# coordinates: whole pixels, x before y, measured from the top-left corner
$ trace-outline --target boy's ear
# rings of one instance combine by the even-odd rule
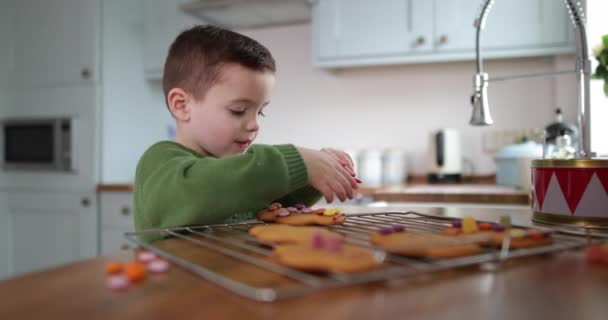
[[[186,121],[190,120],[190,107],[188,103],[190,96],[187,92],[180,88],[173,88],[168,92],[167,97],[167,102],[169,109],[172,114],[177,120]]]

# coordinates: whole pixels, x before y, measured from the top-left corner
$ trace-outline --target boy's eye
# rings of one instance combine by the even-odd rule
[[[265,117],[266,115],[261,111],[259,111],[258,114],[260,116]]]
[[[230,109],[230,112],[234,115],[242,115],[246,112],[243,110],[236,110]]]

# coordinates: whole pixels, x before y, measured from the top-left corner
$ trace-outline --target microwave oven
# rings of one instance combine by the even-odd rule
[[[67,118],[19,118],[17,119],[5,119],[1,121],[0,139],[2,146],[2,167],[5,171],[22,170],[53,171],[72,171],[72,136],[71,131],[72,127],[71,120]]]

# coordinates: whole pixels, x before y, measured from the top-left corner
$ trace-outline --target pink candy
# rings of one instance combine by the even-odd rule
[[[304,213],[309,213],[313,212],[313,210],[309,208],[305,208],[301,209],[301,212]]]
[[[342,238],[336,237],[330,237],[325,243],[325,249],[331,252],[340,252],[342,248],[343,242]]]
[[[313,235],[311,239],[311,246],[313,249],[326,250],[335,253],[342,251],[343,242],[344,242],[342,238],[334,236],[331,236],[324,238],[322,234],[316,231]]]
[[[118,290],[126,288],[129,284],[129,280],[128,279],[125,275],[121,274],[117,275],[112,275],[107,278],[106,283],[107,287],[114,290]]]
[[[169,264],[166,260],[157,259],[148,263],[147,268],[147,270],[153,273],[159,273],[166,272],[169,268]]]
[[[293,207],[288,207],[287,209],[288,211],[294,213],[292,212],[297,212],[298,210],[297,208]]]
[[[281,209],[277,214],[277,215],[282,217],[287,216],[291,213],[286,209]]]
[[[320,232],[315,232],[312,237],[311,242],[311,244],[312,248],[317,249],[323,249],[324,247],[324,241],[323,237]]]
[[[138,253],[138,260],[143,263],[147,263],[155,259],[156,259],[156,255],[153,252],[149,251],[142,251]]]

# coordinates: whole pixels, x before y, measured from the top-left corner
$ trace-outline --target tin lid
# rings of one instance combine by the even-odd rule
[[[589,159],[585,158],[581,158],[579,159],[537,159],[532,161],[532,168],[608,168],[608,158],[593,158]]]

